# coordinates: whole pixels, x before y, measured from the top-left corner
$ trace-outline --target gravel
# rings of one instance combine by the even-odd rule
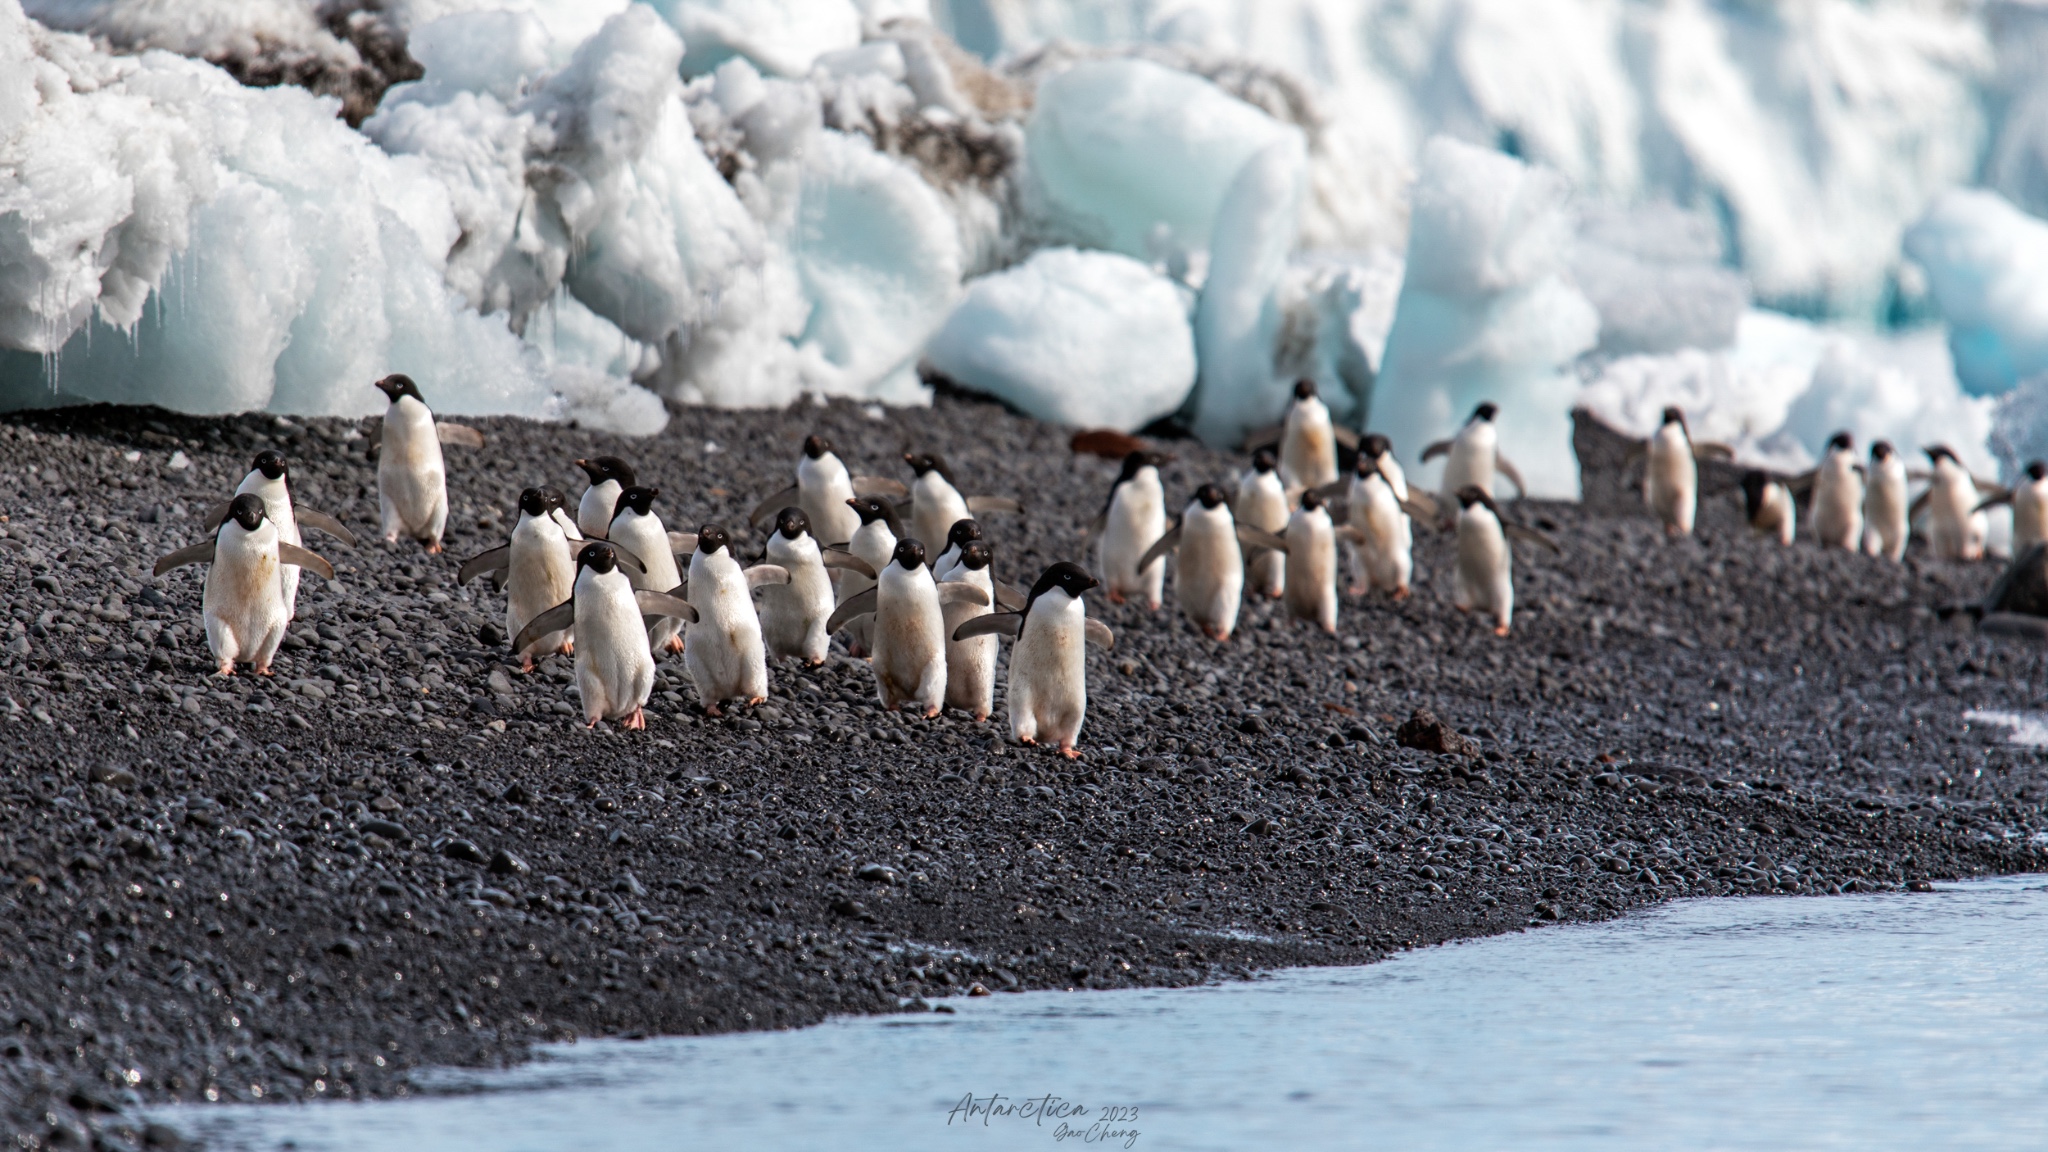
[[[845,403],[750,414],[685,410],[651,441],[488,419],[485,451],[452,450],[448,555],[374,541],[374,470],[352,423],[91,407],[0,419],[0,694],[0,854],[7,906],[0,918],[0,1109],[27,1144],[172,1142],[134,1115],[140,1101],[350,1098],[404,1094],[420,1064],[499,1064],[568,1037],[782,1028],[988,990],[1202,984],[1284,965],[1367,963],[1400,949],[1617,913],[1681,895],[1866,891],[2040,866],[2044,759],[1963,713],[2038,705],[2048,678],[2038,647],[1984,638],[1938,610],[1982,595],[1995,570],[1910,556],[1904,565],[1751,540],[1731,494],[1710,496],[1698,538],[1669,545],[1617,482],[1626,445],[1593,424],[1579,427],[1587,503],[1519,505],[1565,552],[1518,555],[1516,632],[1504,642],[1450,608],[1450,537],[1421,530],[1414,597],[1347,604],[1334,637],[1254,603],[1230,644],[1213,645],[1171,614],[1091,601],[1119,642],[1089,656],[1091,703],[1080,762],[1009,743],[999,725],[881,713],[865,665],[837,654],[821,669],[775,666],[770,703],[705,720],[678,660],[663,660],[646,732],[582,728],[564,658],[521,676],[504,645],[498,595],[453,581],[460,559],[501,542],[523,486],[583,487],[572,459],[611,451],[635,462],[673,528],[722,521],[747,557],[762,551],[744,513],[788,477],[803,434],[823,431],[856,469],[896,476],[904,449],[943,451],[968,488],[1022,498],[1029,513],[985,518],[1001,576],[1023,584],[1054,559],[1079,559],[1114,465],[1069,454],[1063,431],[948,395],[933,408],[876,419]],[[150,579],[153,558],[197,538],[200,519],[266,446],[288,453],[299,498],[363,532],[355,550],[313,535],[339,579],[308,578],[275,677],[212,677],[198,614],[201,568]],[[1182,441],[1164,477],[1175,500],[1241,462]]]

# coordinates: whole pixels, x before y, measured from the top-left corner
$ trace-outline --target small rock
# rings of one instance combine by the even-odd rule
[[[885,884],[895,884],[897,877],[897,873],[893,868],[879,863],[870,863],[861,867],[856,874],[858,879]]]
[[[1426,708],[1418,708],[1412,711],[1410,718],[1397,729],[1396,738],[1399,745],[1442,755],[1469,754],[1476,752],[1476,746]]]
[[[1238,724],[1239,731],[1247,735],[1263,735],[1267,728],[1261,718],[1257,716],[1245,716]]]
[[[491,693],[502,695],[511,695],[515,691],[510,679],[502,669],[493,669],[486,680]]]
[[[451,838],[438,845],[438,851],[442,856],[459,861],[481,865],[487,864],[490,858],[473,842],[463,838]]]
[[[402,802],[387,794],[377,797],[369,806],[378,812],[390,814],[399,811],[403,808]]]
[[[522,805],[531,803],[537,797],[518,782],[513,782],[502,794],[502,799],[509,803]]]
[[[351,938],[343,937],[331,944],[328,949],[330,953],[352,959],[360,956],[362,951],[361,945]]]
[[[967,991],[967,995],[979,997],[992,995],[989,989],[977,981],[971,985]]]
[[[860,902],[844,897],[840,897],[833,900],[830,905],[831,911],[838,915],[849,917],[858,917],[864,914],[866,909]]]
[[[1934,885],[1929,881],[1922,879],[1907,881],[1906,890],[1916,892],[1931,892],[1935,891]]]
[[[622,873],[612,886],[614,891],[628,894],[636,898],[644,898],[647,894],[647,888],[629,871]]]
[[[363,832],[379,836],[394,843],[402,843],[410,838],[407,829],[401,824],[385,819],[372,818],[362,822],[359,827]]]
[[[91,781],[123,789],[131,788],[136,785],[137,779],[131,771],[119,764],[100,764],[90,769],[88,774]]]
[[[502,627],[493,622],[487,621],[478,628],[478,638],[481,645],[487,648],[492,648],[506,643],[507,638]],[[494,673],[492,677],[492,687],[494,691],[500,691],[497,687],[497,681],[502,674]],[[502,691],[510,692],[509,680],[506,687]]]
[[[62,589],[61,583],[55,576],[47,574],[40,574],[33,577],[32,585],[35,589],[55,595],[61,595]]]

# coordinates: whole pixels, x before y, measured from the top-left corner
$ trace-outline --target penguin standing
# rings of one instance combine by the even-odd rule
[[[532,486],[522,491],[519,501],[519,515],[508,544],[469,559],[457,574],[459,585],[488,570],[506,571],[506,635],[518,637],[534,617],[572,598],[577,569],[575,559],[584,539],[565,513],[565,497],[555,489]],[[573,635],[566,629],[536,635],[530,644],[513,646],[521,659],[522,671],[531,672],[536,656],[573,652]]]
[[[1979,488],[1988,488],[1996,492],[1996,486],[1980,484],[1947,447],[1936,445],[1924,449],[1934,466],[1930,487],[1917,498],[1909,511],[1909,520],[1917,517],[1924,511],[1928,518],[1928,542],[1937,556],[1946,559],[1975,562],[1982,559],[1988,528],[1988,518],[1979,508]]]
[[[766,563],[744,571],[731,550],[729,533],[719,525],[707,524],[699,530],[690,562],[685,597],[698,614],[688,629],[683,658],[707,715],[718,716],[726,700],[743,699],[750,706],[764,701],[768,693],[765,644],[752,590],[769,584],[784,585],[791,580],[787,570]]]
[[[854,497],[847,503],[861,522],[848,544],[849,552],[867,564],[877,575],[890,564],[899,541],[909,538],[890,503],[881,497]],[[872,620],[857,617],[846,628],[849,653],[861,657],[871,652]],[[852,571],[842,572],[838,592],[838,600],[842,604],[875,586],[874,579]]]
[[[861,522],[847,502],[856,496],[886,496],[898,499],[908,498],[909,489],[898,480],[868,476],[852,476],[827,438],[814,434],[806,437],[796,469],[797,484],[764,498],[749,516],[756,527],[768,524],[784,507],[801,507],[810,523],[810,535],[823,548],[846,545]]]
[[[1098,519],[1100,526],[1099,561],[1106,594],[1112,603],[1122,604],[1126,596],[1138,598],[1150,611],[1160,608],[1166,571],[1163,559],[1146,566],[1139,563],[1147,550],[1166,531],[1165,499],[1159,470],[1167,458],[1158,453],[1137,450],[1125,456],[1118,479],[1112,486],[1105,510]]]
[[[1901,559],[1910,535],[1908,476],[1903,457],[1886,441],[1880,440],[1872,443],[1864,506],[1865,537],[1864,549],[1867,554],[1878,555],[1895,562]]]
[[[1467,421],[1453,439],[1433,443],[1425,448],[1420,460],[1426,462],[1440,455],[1448,455],[1442,478],[1441,489],[1446,503],[1457,500],[1457,493],[1466,486],[1475,486],[1493,499],[1496,473],[1514,483],[1519,494],[1527,491],[1519,472],[1498,449],[1497,406],[1490,401],[1478,404]]]
[[[1063,755],[1071,759],[1080,756],[1076,744],[1086,713],[1085,643],[1113,647],[1113,632],[1086,614],[1083,593],[1099,583],[1080,566],[1064,560],[1049,567],[1033,586],[1022,611],[993,613],[970,620],[954,632],[955,639],[1004,634],[1017,637],[1011,653],[1005,706],[1014,736],[1024,744],[1054,741]]]
[[[1283,600],[1290,616],[1313,621],[1326,632],[1335,633],[1338,604],[1336,581],[1337,555],[1336,542],[1340,535],[1355,544],[1362,543],[1361,535],[1348,524],[1340,528],[1334,525],[1320,492],[1312,488],[1303,492],[1300,505],[1290,518],[1284,534],[1286,575]]]
[[[282,563],[308,569],[330,581],[334,571],[326,560],[280,537],[279,529],[268,519],[263,498],[247,492],[234,498],[213,539],[174,552],[157,561],[153,574],[158,576],[189,563],[209,563],[202,596],[202,615],[208,641],[222,676],[233,676],[236,662],[249,661],[258,675],[270,675],[270,663],[281,642],[290,617],[286,609],[279,569]]]
[[[301,525],[318,529],[352,548],[356,542],[353,533],[327,514],[299,505],[291,486],[286,458],[277,450],[267,449],[255,455],[250,469],[236,489],[235,495],[254,494],[263,500],[267,517],[277,529],[281,541],[304,547]],[[280,565],[280,578],[287,619],[294,617],[300,570],[295,564]],[[228,516],[231,500],[222,502],[209,512],[204,523],[207,531],[215,531]]]
[[[1386,437],[1376,433],[1363,437],[1346,500],[1348,523],[1357,534],[1359,559],[1365,578],[1362,586],[1352,590],[1357,594],[1373,589],[1389,593],[1397,601],[1410,596],[1412,573],[1412,518],[1417,515],[1430,520],[1436,515],[1433,502],[1418,492],[1411,494]]]
[[[903,459],[912,469],[917,479],[910,485],[911,519],[911,537],[934,549],[944,540],[951,525],[976,513],[999,511],[1022,513],[1023,509],[1017,501],[1004,497],[964,495],[958,488],[944,459],[938,455],[905,453]]]
[[[759,616],[768,653],[779,658],[796,656],[812,667],[824,663],[829,653],[830,634],[826,626],[836,604],[830,573],[841,569],[872,583],[877,572],[862,559],[839,549],[821,547],[811,531],[808,516],[800,507],[786,506],[778,513],[774,532],[768,537],[765,561],[788,572],[788,584],[761,586]]]
[[[1224,489],[1212,483],[1201,487],[1183,511],[1176,526],[1152,545],[1144,559],[1149,561],[1177,551],[1174,577],[1176,601],[1182,613],[1208,637],[1221,643],[1231,639],[1240,610],[1245,579],[1245,548],[1258,548],[1284,558],[1286,544],[1274,535],[1235,520]]]
[[[652,509],[652,503],[659,495],[659,489],[642,486],[630,486],[621,491],[604,537],[639,557],[644,570],[628,574],[633,588],[681,595],[679,587],[683,582],[668,531],[660,518]],[[681,620],[673,617],[663,617],[654,625],[649,644],[658,651],[682,652]]]
[[[949,573],[958,566],[963,549],[972,542],[983,540],[984,534],[978,521],[971,519],[963,519],[949,526],[942,550],[931,564],[935,580],[942,582],[950,578]]]
[[[1309,488],[1321,488],[1338,480],[1338,447],[1357,449],[1359,437],[1351,430],[1334,426],[1327,406],[1320,400],[1315,382],[1306,378],[1297,380],[1283,423],[1276,429],[1269,429],[1246,438],[1246,450],[1278,445],[1277,470],[1285,489],[1291,496]]]
[[[2048,541],[2048,464],[2040,460],[2029,461],[2023,471],[2024,480],[2003,495],[1995,495],[1979,506],[1980,511],[1999,503],[2009,503],[2012,507],[2012,535],[2011,554],[2015,557],[2023,556],[2032,545]]]
[[[1865,486],[1861,468],[1855,457],[1851,435],[1847,432],[1838,432],[1828,442],[1823,460],[1813,473],[1811,511],[1814,533],[1822,548],[1860,549],[1864,534]]]
[[[625,489],[636,485],[634,472],[630,465],[617,456],[601,456],[576,460],[575,464],[584,471],[589,479],[589,485],[580,500],[576,519],[582,534],[589,539],[604,539],[616,509],[619,496]]]
[[[1268,448],[1254,454],[1251,468],[1240,476],[1233,505],[1234,521],[1276,535],[1286,529],[1290,515],[1290,500],[1277,472],[1277,456]],[[1276,551],[1251,557],[1246,582],[1250,593],[1276,599],[1282,595],[1285,578],[1285,556]]]
[[[1556,552],[1559,546],[1542,534],[1505,521],[1493,499],[1475,485],[1468,485],[1457,493],[1460,510],[1457,521],[1457,556],[1455,568],[1454,605],[1462,612],[1477,610],[1493,616],[1496,636],[1509,634],[1513,611],[1512,553],[1510,537],[1528,538]]]
[[[872,615],[872,666],[882,706],[895,712],[908,702],[928,717],[936,716],[943,708],[947,683],[946,648],[943,607],[950,602],[989,603],[989,594],[970,584],[955,582],[940,587],[933,579],[922,543],[914,539],[897,542],[890,561],[879,573],[874,587],[842,602],[827,625],[834,631],[862,615]]]
[[[1753,469],[1743,474],[1742,483],[1746,516],[1753,533],[1760,536],[1774,536],[1781,545],[1790,546],[1795,538],[1797,514],[1796,505],[1789,487],[1784,481],[1763,471]]]
[[[697,619],[695,607],[664,592],[634,589],[626,573],[619,568],[616,550],[604,541],[588,541],[582,545],[576,557],[577,570],[570,599],[539,614],[514,638],[515,649],[524,650],[538,643],[543,636],[573,628],[578,640],[575,653],[576,684],[586,723],[593,728],[602,719],[618,720],[627,729],[645,728],[644,706],[652,690],[656,668],[648,639],[651,617],[674,617],[689,621]]]
[[[1668,538],[1692,534],[1696,518],[1698,477],[1694,450],[1682,412],[1677,407],[1666,407],[1663,412],[1662,425],[1649,441],[1644,486],[1645,503],[1660,521]]]
[[[389,401],[378,436],[379,459],[377,472],[383,537],[387,543],[396,543],[401,535],[424,541],[429,554],[439,554],[448,513],[443,443],[481,449],[485,439],[474,428],[447,422],[438,422],[421,397],[415,382],[403,374],[392,374],[375,383]]]
[[[953,632],[968,620],[992,611],[991,605],[959,600],[942,605],[946,674],[945,705],[968,713],[977,724],[986,721],[993,709],[998,640],[993,636],[972,637],[965,640],[952,640]],[[991,569],[992,550],[986,541],[970,540],[959,549],[957,562],[949,567],[941,583],[956,582],[978,588],[993,601],[998,592]]]

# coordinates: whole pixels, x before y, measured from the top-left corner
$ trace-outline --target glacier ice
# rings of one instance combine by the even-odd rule
[[[1605,205],[1583,211],[1571,260],[1571,278],[1600,314],[1600,340],[1596,351],[1603,355],[1659,353],[1691,348],[1712,350],[1729,346],[1750,303],[1748,285],[1740,274],[1724,265],[1721,238],[1709,219],[1665,203],[1655,203],[1624,210]]]
[[[1990,395],[2007,391],[2021,380],[2048,371],[2048,222],[2025,215],[1993,191],[1957,189],[1944,194],[1905,235],[1905,250],[1925,272],[1933,297],[1950,329],[1949,342],[1959,380],[1973,394]]]
[[[1501,450],[1515,462],[1534,495],[1572,499],[1578,495],[1577,469],[1570,447],[1569,407],[1579,385],[1566,366],[1598,341],[1599,317],[1593,306],[1564,278],[1574,230],[1563,177],[1503,155],[1440,137],[1425,147],[1415,192],[1404,282],[1371,404],[1369,426],[1388,435],[1405,466],[1418,469],[1424,445],[1452,434],[1479,402],[1490,400],[1499,404]]]
[[[851,0],[645,0],[673,26],[689,49],[681,62],[687,75],[707,74],[729,58],[744,57],[768,72],[791,77],[803,76],[821,54],[855,47],[861,42],[862,13]]]
[[[1039,251],[1023,264],[970,282],[963,300],[930,344],[925,357],[933,369],[961,386],[994,396],[1033,417],[1080,427],[1110,427],[1132,432],[1179,409],[1195,383],[1196,359],[1186,290],[1144,264],[1120,254],[1053,247]]]

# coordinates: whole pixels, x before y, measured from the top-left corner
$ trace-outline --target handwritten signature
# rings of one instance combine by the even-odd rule
[[[1029,1123],[1042,1129],[1052,1122],[1050,1136],[1058,1144],[1073,1142],[1083,1145],[1118,1143],[1125,1149],[1133,1148],[1141,1133],[1136,1126],[1140,1113],[1137,1106],[1093,1107],[1052,1094],[1018,1099],[995,1094],[980,1097],[971,1092],[954,1105],[947,1114],[947,1126],[975,1124],[988,1127],[997,1121]]]

